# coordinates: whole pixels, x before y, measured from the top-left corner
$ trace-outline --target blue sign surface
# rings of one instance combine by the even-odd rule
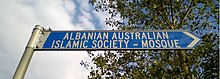
[[[48,36],[45,37],[48,37],[44,41],[42,45],[39,49],[57,49],[84,50],[112,50],[129,49],[127,50],[134,49],[138,49],[142,50],[147,49],[193,49],[195,46],[200,40],[199,38],[186,31],[159,31],[143,31],[145,30],[137,31],[113,31],[107,30],[97,31],[94,30],[90,31],[52,31],[48,32]]]

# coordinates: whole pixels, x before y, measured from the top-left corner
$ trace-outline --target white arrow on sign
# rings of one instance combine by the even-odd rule
[[[195,46],[195,43],[196,45],[198,41],[199,43],[200,39],[199,38],[188,32],[182,32],[185,34],[194,39],[193,40],[193,41],[186,47],[191,48]]]

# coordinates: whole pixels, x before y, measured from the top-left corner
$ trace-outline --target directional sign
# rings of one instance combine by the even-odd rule
[[[45,31],[40,37],[39,41],[38,41],[36,49],[41,50],[41,49],[54,50],[123,50],[128,49],[126,50],[137,49],[143,50],[148,49],[193,49],[197,44],[200,40],[200,39],[187,31],[181,30],[176,30],[150,31],[142,30],[130,31],[132,30],[125,31],[115,30],[117,31],[107,30],[103,30],[99,31],[95,30],[85,30],[83,31]]]

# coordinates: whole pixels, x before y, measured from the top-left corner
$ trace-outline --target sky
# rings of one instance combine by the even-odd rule
[[[109,16],[107,13],[94,11],[92,6],[88,4],[88,0],[0,0],[0,38],[1,36],[0,43],[0,79],[11,79],[15,71],[20,60],[33,29],[35,25],[40,25],[46,28],[51,28],[54,30],[104,30],[111,29],[111,27],[105,25],[105,17]],[[91,61],[86,51],[35,51],[25,76],[25,79],[86,79],[89,74],[89,70],[85,69],[84,67],[80,65],[81,60]]]

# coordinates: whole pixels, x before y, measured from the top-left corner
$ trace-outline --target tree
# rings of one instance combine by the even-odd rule
[[[139,29],[146,30],[175,30],[182,29],[187,30],[201,37],[202,41],[194,50],[154,50],[138,51],[130,50],[113,52],[115,51],[107,51],[103,54],[95,55],[90,52],[88,54],[92,57],[92,61],[96,66],[95,68],[91,66],[85,60],[81,64],[91,69],[90,76],[89,74],[88,78],[120,78],[124,79],[131,78],[137,79],[154,78],[190,78],[218,78],[219,74],[219,40],[219,36],[218,32],[219,28],[219,24],[218,20],[219,16],[219,7],[218,0],[89,0],[89,3],[93,5],[95,10],[99,12],[100,11],[108,12],[112,17],[106,17],[106,24],[113,27],[117,27],[118,30],[134,30],[132,29],[141,30]]]

